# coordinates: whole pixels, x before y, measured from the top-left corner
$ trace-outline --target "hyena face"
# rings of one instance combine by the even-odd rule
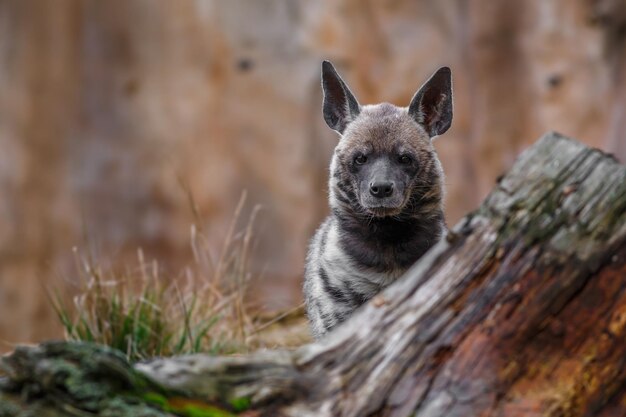
[[[364,211],[364,214],[377,217],[394,216],[400,215],[411,199],[414,191],[423,191],[426,183],[438,179],[431,176],[422,181],[420,174],[429,173],[432,163],[434,152],[429,138],[425,132],[408,114],[406,110],[387,104],[362,107],[359,115],[347,127],[335,152],[335,160],[332,167],[333,189],[339,187],[349,191],[350,200],[353,209]]]
[[[374,105],[360,106],[354,96],[329,62],[324,62],[322,76],[324,95],[324,117],[328,125],[342,135],[331,164],[331,206],[348,210],[352,213],[380,218],[425,213],[431,208],[425,205],[430,199],[440,205],[442,175],[439,162],[431,142],[432,137],[442,134],[449,128],[452,118],[452,99],[450,69],[442,68],[434,74],[414,96],[408,108],[402,108],[386,103]]]

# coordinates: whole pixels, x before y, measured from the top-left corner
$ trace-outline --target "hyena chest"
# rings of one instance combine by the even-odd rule
[[[372,298],[399,278],[406,271],[402,269],[381,272],[367,269],[349,264],[342,264],[338,262],[329,261],[327,271],[329,283],[336,287],[337,289],[328,288],[330,295],[336,294],[335,300],[339,305],[334,307],[346,310],[352,310],[357,308]]]
[[[312,330],[316,337],[321,336],[344,321],[358,308],[396,280],[405,272],[406,268],[396,268],[382,271],[369,268],[353,258],[340,240],[339,232],[334,222],[329,221],[320,228],[312,246],[305,278],[305,293],[307,308]]]

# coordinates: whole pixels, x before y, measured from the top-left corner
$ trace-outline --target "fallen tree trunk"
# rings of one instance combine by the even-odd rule
[[[610,156],[555,134],[549,134],[523,154],[477,211],[464,218],[447,237],[410,270],[403,279],[372,300],[351,319],[323,341],[292,352],[266,352],[244,357],[217,358],[200,355],[158,360],[132,368],[117,362],[127,384],[126,392],[139,392],[134,399],[159,396],[162,410],[168,399],[182,397],[209,404],[258,416],[508,416],[626,416],[626,169]],[[4,383],[5,398],[17,403],[16,394],[36,386],[40,398],[48,398],[63,378],[51,385],[37,384],[37,370],[53,350],[58,358],[73,345],[54,344],[21,349],[3,361],[10,377]],[[81,402],[67,395],[64,401],[79,410]],[[138,387],[133,378],[144,381],[146,375],[151,378]],[[184,410],[164,407],[179,414]]]

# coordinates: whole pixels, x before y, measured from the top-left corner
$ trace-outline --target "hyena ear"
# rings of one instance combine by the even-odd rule
[[[445,133],[451,125],[453,115],[452,92],[451,70],[447,67],[442,67],[434,73],[431,77],[419,90],[412,99],[408,111],[409,115],[415,119],[417,123],[423,126],[431,138],[438,135]]]
[[[356,99],[347,86],[338,74],[332,64],[328,61],[323,61],[322,66],[323,111],[324,118],[329,127],[342,134],[347,125],[356,118],[360,112],[360,107]]]

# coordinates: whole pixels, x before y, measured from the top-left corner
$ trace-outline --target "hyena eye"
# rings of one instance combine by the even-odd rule
[[[354,159],[355,164],[358,165],[362,165],[366,163],[367,162],[367,158],[365,155],[361,154],[358,154]]]
[[[408,165],[412,163],[412,159],[411,156],[404,154],[405,155],[400,155],[398,159],[399,162],[404,165]]]

